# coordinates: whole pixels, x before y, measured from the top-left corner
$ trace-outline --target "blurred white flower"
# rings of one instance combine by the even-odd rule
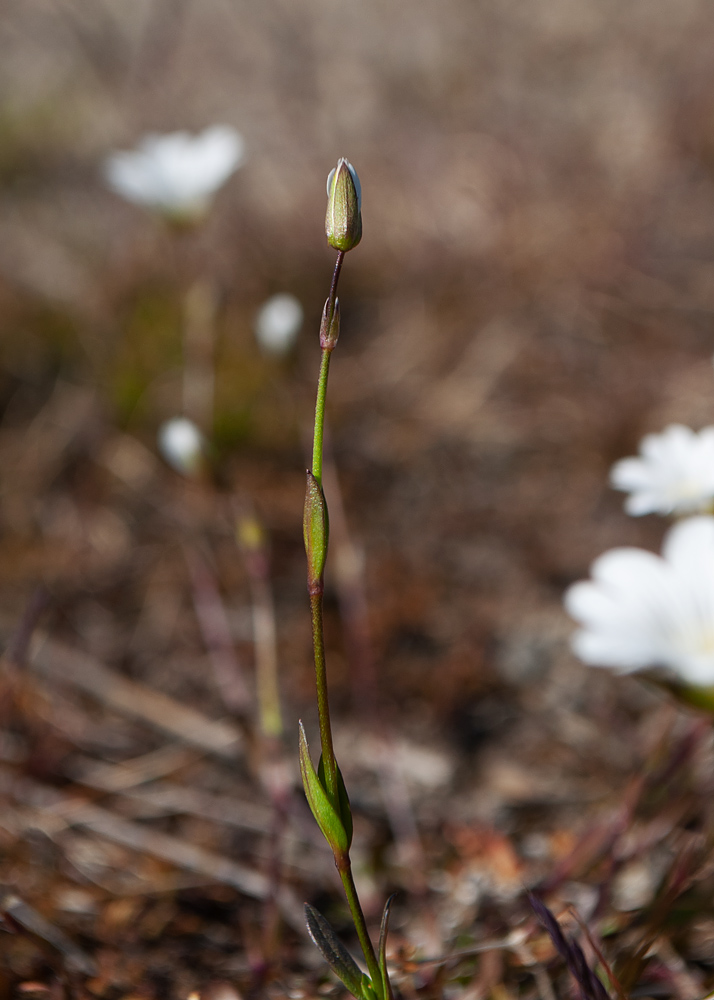
[[[591,569],[592,581],[575,583],[565,594],[565,608],[583,628],[573,637],[573,650],[587,664],[611,667],[622,673],[648,667],[665,667],[685,683],[696,686],[714,686],[714,516],[699,516],[682,520],[670,529],[664,540],[662,557],[636,547],[610,550],[595,560]]]
[[[631,493],[624,504],[626,512],[636,516],[650,513],[669,514],[683,514],[710,511],[714,502],[714,427],[707,427],[698,433],[682,425],[670,425],[659,435],[647,435],[640,444],[640,457],[626,458],[616,463],[611,470],[610,482],[613,487]]]
[[[159,451],[167,463],[176,471],[190,478],[198,477],[204,469],[207,443],[199,428],[190,420],[184,417],[177,417],[164,422],[160,427],[157,435]]]
[[[254,324],[256,338],[260,346],[266,353],[282,355],[288,352],[294,343],[303,322],[303,309],[297,298],[287,293],[281,293],[273,296],[266,301],[257,312]]]
[[[219,188],[243,162],[245,145],[242,136],[233,127],[216,125],[194,136],[184,130],[164,135],[150,134],[144,137],[136,150],[117,152],[108,157],[104,165],[104,174],[107,182],[114,191],[133,203],[152,208],[169,216],[190,219],[200,217],[210,206],[211,200]]]

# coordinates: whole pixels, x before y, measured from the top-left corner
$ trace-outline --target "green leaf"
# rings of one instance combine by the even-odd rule
[[[309,934],[314,943],[333,972],[358,1000],[372,1000],[363,990],[363,974],[348,951],[338,938],[330,924],[314,907],[306,903],[304,907],[305,917]]]
[[[362,987],[365,1000],[380,1000],[368,975],[362,973]]]
[[[346,855],[349,848],[349,840],[343,823],[328,795],[313,766],[303,725],[299,722],[299,755],[301,772],[305,793],[313,815],[323,835],[332,848],[335,854]]]
[[[397,893],[393,893],[388,899],[384,908],[381,924],[378,951],[378,955],[379,965],[382,977],[383,994],[384,1000],[393,1000],[393,994],[388,974],[386,956],[386,949],[390,911],[392,903]]]
[[[353,835],[353,823],[350,802],[342,774],[338,764],[336,763],[337,778],[338,786],[338,800],[336,804],[338,814],[345,829],[347,837],[347,850],[350,847]],[[322,754],[320,758],[317,771],[318,777],[324,789],[327,790],[327,785],[324,764]]]

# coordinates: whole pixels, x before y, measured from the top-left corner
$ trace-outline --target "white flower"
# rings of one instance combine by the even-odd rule
[[[698,516],[682,520],[670,529],[664,540],[662,557],[636,548],[614,549],[600,556],[591,567],[592,582],[578,582],[565,595],[565,608],[584,628],[573,637],[573,648],[577,656],[587,664],[611,667],[624,673],[647,667],[665,667],[689,685],[714,686],[714,516]]]
[[[636,516],[655,512],[663,515],[694,513],[711,509],[714,498],[714,427],[708,427],[697,433],[682,425],[669,425],[661,435],[647,435],[641,442],[639,458],[626,458],[616,463],[611,471],[610,481],[613,487],[631,493],[624,504],[626,512]]]
[[[303,322],[303,309],[299,301],[292,294],[281,293],[273,296],[264,303],[256,314],[254,328],[259,345],[265,352],[280,355],[287,353],[292,346]]]
[[[220,187],[243,162],[245,145],[242,136],[233,127],[216,125],[194,136],[184,130],[164,135],[150,134],[144,137],[135,151],[117,152],[108,157],[104,166],[105,179],[112,189],[131,202],[152,208],[171,216],[194,218],[203,214],[209,208],[212,197]]]
[[[159,450],[166,462],[176,471],[191,478],[198,476],[205,465],[206,440],[196,425],[186,417],[177,417],[164,422],[159,429],[157,437]]]

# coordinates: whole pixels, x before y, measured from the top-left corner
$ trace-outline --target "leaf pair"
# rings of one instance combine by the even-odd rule
[[[316,772],[311,760],[307,740],[302,722],[299,723],[299,755],[301,772],[305,793],[312,812],[320,829],[336,856],[346,857],[352,840],[353,827],[350,803],[341,773],[337,766],[337,794],[336,799],[328,793],[326,784],[324,764],[321,758]]]
[[[394,895],[386,903],[382,919],[379,944],[379,964],[382,982],[375,985],[366,974],[362,973],[353,958],[338,938],[329,922],[313,907],[306,903],[304,908],[308,931],[314,943],[333,972],[347,988],[357,1000],[393,1000],[393,995],[388,975],[386,961],[386,945],[390,908]]]

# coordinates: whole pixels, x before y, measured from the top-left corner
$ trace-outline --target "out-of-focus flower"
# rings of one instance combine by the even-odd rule
[[[176,471],[190,478],[195,478],[200,476],[206,465],[207,442],[198,427],[186,417],[177,417],[164,422],[160,427],[158,433],[158,446],[161,454],[167,463]]]
[[[573,650],[587,664],[611,667],[623,673],[649,667],[666,667],[677,679],[687,685],[714,687],[714,516],[698,516],[682,520],[671,528],[664,540],[662,556],[634,548],[613,549],[600,556],[591,567],[592,581],[576,583],[565,594],[565,609],[584,627],[573,637]]]
[[[293,345],[303,322],[303,308],[297,298],[287,293],[281,293],[273,296],[266,301],[257,312],[254,325],[256,338],[262,350],[269,354],[282,355],[287,353]]]
[[[104,165],[104,174],[108,184],[116,192],[131,202],[154,209],[172,218],[191,220],[198,218],[206,212],[214,195],[221,186],[243,162],[245,146],[242,136],[231,126],[215,125],[196,135],[183,131],[163,135],[149,134],[141,140],[136,150],[117,152],[108,157]]]
[[[707,427],[698,433],[682,425],[670,425],[659,435],[647,435],[640,444],[640,457],[625,458],[612,467],[610,480],[613,487],[631,493],[625,502],[625,511],[634,516],[652,513],[667,514],[687,514],[709,511],[714,503],[714,427]]]

